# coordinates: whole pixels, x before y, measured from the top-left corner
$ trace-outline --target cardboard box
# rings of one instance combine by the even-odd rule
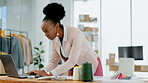
[[[92,32],[98,32],[98,28],[92,28]]]
[[[94,34],[90,36],[92,36],[92,41],[97,42],[98,40],[98,34]]]
[[[114,59],[106,59],[106,65],[111,65],[115,64],[115,63]]]
[[[95,51],[98,55],[98,50],[96,50]]]
[[[106,59],[106,65],[110,65],[110,59]]]
[[[84,31],[91,31],[93,30],[89,27],[85,27]]]
[[[90,21],[90,19],[89,15],[85,14],[87,15],[80,14],[79,16],[79,20],[82,21]]]
[[[85,21],[90,21],[89,15],[85,15],[84,18],[85,16]]]
[[[114,53],[110,53],[109,55],[109,59],[115,59],[115,54]]]
[[[110,59],[110,64],[112,64],[110,65],[115,64],[115,59]]]

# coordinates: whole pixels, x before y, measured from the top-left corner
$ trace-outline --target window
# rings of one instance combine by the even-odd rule
[[[7,20],[7,7],[6,7],[4,2],[2,1],[4,0],[0,0],[0,4],[1,2],[0,7],[0,27],[2,28],[6,28]]]

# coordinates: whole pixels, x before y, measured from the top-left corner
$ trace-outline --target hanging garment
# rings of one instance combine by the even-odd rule
[[[30,64],[34,63],[33,62],[33,58],[32,51],[32,47],[31,40],[29,38],[25,38],[28,40],[29,44],[29,52],[30,60]]]
[[[8,49],[11,49],[10,54],[12,54],[12,58],[13,58],[17,71],[19,68],[24,68],[24,64],[23,57],[22,49],[20,41],[15,37],[12,37],[11,40],[11,42],[10,41],[6,42],[10,45],[10,42],[11,44],[11,48]]]
[[[2,37],[0,37],[0,51],[2,51]]]
[[[22,48],[23,56],[24,64],[26,64],[26,52],[25,43],[22,38],[23,37],[17,36],[16,37],[18,40],[19,38]]]
[[[26,54],[26,64],[25,65],[29,66],[30,64],[30,57],[29,53],[30,55],[29,50],[29,41],[25,38],[22,37],[23,41],[25,42]]]
[[[2,52],[9,53],[9,49],[7,48],[9,48],[9,44],[6,42],[10,41],[10,39],[4,38],[2,38],[0,37],[1,42],[0,45],[1,43],[0,47]]]

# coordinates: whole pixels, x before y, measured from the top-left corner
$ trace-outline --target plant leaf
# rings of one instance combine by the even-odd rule
[[[33,48],[39,51],[39,48],[37,47],[35,47]]]
[[[38,44],[41,46],[42,45],[42,41]]]
[[[38,56],[39,60],[41,56]]]
[[[33,59],[36,61],[39,59],[36,57]]]
[[[38,65],[38,61],[34,63],[34,65]]]
[[[45,53],[44,49],[43,51],[42,49],[41,53]]]
[[[43,68],[44,66],[45,65],[41,64],[40,63],[39,68]]]
[[[41,63],[42,60],[43,59],[39,59]]]

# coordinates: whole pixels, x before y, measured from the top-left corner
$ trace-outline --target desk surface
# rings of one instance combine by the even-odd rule
[[[39,80],[35,78],[35,79],[18,79],[18,78],[7,77],[7,76],[0,76],[0,83],[49,83],[49,82],[52,82],[52,83],[89,83],[89,82],[82,82],[82,81],[51,81],[51,80]],[[106,82],[101,82],[101,81],[93,81],[93,83],[106,83]],[[109,83],[123,83],[123,82],[109,82]],[[139,83],[139,82],[135,82],[135,83]],[[144,83],[148,83],[148,82],[144,82]],[[134,82],[131,82],[134,83]],[[107,82],[108,83],[108,82]],[[143,82],[142,82],[143,83]]]

